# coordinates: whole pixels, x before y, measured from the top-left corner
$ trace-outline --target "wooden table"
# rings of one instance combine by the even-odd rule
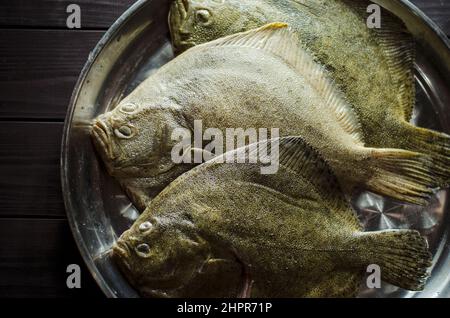
[[[110,25],[135,1],[131,0],[104,0],[100,1],[86,0],[23,0],[19,1],[2,1],[0,7],[0,297],[103,297],[84,264],[75,245],[67,222],[61,193],[59,167],[60,145],[65,114],[74,85],[89,53]],[[450,0],[412,0],[421,8],[450,35]],[[69,30],[66,26],[66,7],[73,2],[81,6],[82,13],[82,30]],[[82,289],[71,289],[66,288],[66,267],[70,264],[82,265]]]

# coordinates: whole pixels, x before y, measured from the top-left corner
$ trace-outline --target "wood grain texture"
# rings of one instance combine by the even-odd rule
[[[0,120],[6,118],[18,118],[64,120],[70,98],[75,84],[80,72],[86,61],[89,53],[94,47],[103,34],[102,31],[48,30],[0,30],[0,56],[2,57],[0,65],[0,91],[9,93],[0,96]],[[435,17],[442,24],[450,21],[450,0],[443,1],[441,5],[439,1],[414,0],[417,4]],[[9,2],[4,2],[9,6],[15,7]],[[48,6],[56,1],[49,1]],[[32,3],[27,1],[21,1],[25,3]]]
[[[47,0],[43,1],[31,0],[0,1],[0,26],[17,27],[42,27],[63,28],[67,27],[66,21],[69,14],[66,11],[68,4],[79,4],[81,11],[81,29],[106,29],[127,9],[137,0],[75,0]]]
[[[127,9],[137,0],[104,0],[100,1],[84,0],[48,0],[44,1],[28,0],[22,0],[20,1],[2,1],[0,4],[0,26],[33,27],[41,27],[66,28],[66,22],[68,14],[65,10],[69,4],[75,3],[79,5],[81,9],[81,23],[82,29],[102,28],[106,29]],[[445,31],[450,35],[450,22],[449,18],[450,8],[450,1],[446,0],[409,0],[419,7]]]
[[[60,217],[65,217],[64,207],[61,192],[59,165],[60,159],[60,148],[63,127],[63,123],[39,123],[3,122],[0,127],[0,217],[23,217],[27,216],[38,217],[47,217],[51,216]]]
[[[0,298],[11,297],[103,297],[84,264],[77,250],[66,220],[9,219],[0,219],[0,267]],[[66,283],[67,276],[66,269],[69,264],[78,264],[81,268],[81,289],[68,289]]]
[[[90,52],[104,33],[100,31],[35,30],[0,30],[0,89],[2,93],[0,99],[0,118],[25,118],[64,119],[74,86]]]

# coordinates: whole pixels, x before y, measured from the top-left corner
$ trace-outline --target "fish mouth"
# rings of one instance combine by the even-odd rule
[[[189,48],[194,46],[197,44],[193,41],[192,41],[186,40],[188,41],[180,41],[178,45],[176,46],[183,48]]]
[[[188,18],[189,4],[189,0],[176,0],[173,4],[169,18],[169,24],[170,32],[172,36],[174,50],[179,53],[188,49],[196,45],[196,43],[191,40],[191,34],[187,31],[182,28],[183,22],[187,20]]]
[[[97,147],[100,150],[110,159],[114,159],[113,150],[112,150],[110,134],[107,124],[101,119],[97,119],[94,123],[92,127],[92,134],[94,141],[94,143]]]
[[[178,55],[191,48],[196,46],[196,42],[190,41],[173,41],[173,46],[174,52],[177,56]]]
[[[122,241],[117,241],[113,247],[112,248],[112,257],[122,265],[128,270],[130,270],[130,266],[127,260],[131,253],[129,248],[126,243],[120,242]]]

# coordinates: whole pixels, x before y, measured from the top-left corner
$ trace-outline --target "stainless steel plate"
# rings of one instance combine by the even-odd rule
[[[68,218],[79,249],[93,276],[106,295],[110,297],[138,297],[136,291],[132,289],[108,257],[108,251],[119,235],[133,223],[139,214],[118,186],[104,171],[94,152],[89,135],[89,122],[98,115],[112,108],[152,72],[173,58],[169,37],[167,22],[170,0],[149,0],[136,2],[108,31],[91,54],[75,88],[66,121],[62,151],[62,184]],[[418,293],[408,292],[386,284],[379,290],[369,290],[362,288],[361,297],[450,297],[449,210],[447,206],[448,193],[444,190],[435,197],[428,208],[422,209],[392,202],[366,192],[355,198],[354,203],[367,230],[390,228],[415,228],[428,237],[434,256],[434,264],[431,277],[424,292]],[[416,38],[418,45],[417,72],[418,101],[414,120],[419,125],[450,133],[450,46],[444,34],[416,8],[406,1],[376,0],[402,18]]]

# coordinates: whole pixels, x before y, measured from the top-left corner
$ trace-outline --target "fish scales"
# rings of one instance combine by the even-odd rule
[[[177,179],[153,200],[147,209],[130,229],[122,235],[112,254],[122,270],[138,290],[146,292],[151,291],[150,296],[181,297],[216,297],[223,294],[233,297],[352,297],[357,294],[364,274],[364,268],[373,262],[392,273],[383,275],[390,282],[406,288],[421,289],[427,276],[426,268],[431,264],[425,240],[415,231],[387,231],[363,233],[358,220],[336,182],[326,183],[336,179],[319,154],[298,137],[290,137],[279,140],[281,151],[286,154],[281,156],[282,165],[276,175],[260,175],[260,164],[222,164],[218,158],[193,169]],[[197,290],[199,294],[192,294],[191,290],[198,282],[198,275],[205,275],[215,282],[223,280],[234,283],[225,290]],[[311,159],[302,161],[289,161],[286,157],[293,156]],[[315,168],[319,162],[324,169],[319,173]],[[409,263],[400,262],[405,258],[409,259]],[[221,274],[215,270],[221,265]],[[332,184],[327,190],[324,184]],[[396,262],[402,263],[397,267],[393,266]],[[154,277],[165,277],[162,281]],[[405,245],[411,247],[401,250]]]
[[[300,36],[299,43],[311,52],[317,62],[325,66],[333,79],[343,92],[357,114],[362,127],[365,144],[370,147],[403,149],[427,154],[433,158],[433,169],[435,174],[433,187],[447,187],[450,182],[450,137],[446,134],[413,126],[410,122],[415,104],[414,64],[415,54],[415,44],[412,36],[401,21],[386,10],[382,9],[381,28],[369,29],[367,25],[367,7],[374,2],[366,0],[227,0],[220,1],[212,0],[199,1],[194,0],[178,1],[173,3],[169,20],[174,48],[179,53],[193,46],[231,34],[248,30],[273,22],[279,21],[288,23]]]
[[[333,169],[346,193],[350,194],[357,187],[364,187],[372,191],[417,204],[423,204],[432,193],[430,186],[434,179],[429,173],[429,158],[420,154],[396,149],[384,149],[366,148],[361,140],[358,119],[339,91],[328,78],[322,67],[314,62],[310,55],[294,41],[295,33],[282,23],[275,23],[258,29],[228,37],[193,48],[164,66],[121,102],[115,110],[99,117],[93,129],[94,141],[111,173],[123,181],[128,189],[143,187],[144,179],[156,177],[161,181],[158,188],[162,188],[182,172],[184,167],[172,164],[171,150],[176,142],[170,139],[170,132],[177,128],[193,128],[193,120],[202,120],[203,129],[217,128],[224,132],[228,128],[279,128],[282,136],[296,135],[304,137],[307,142],[320,152]],[[104,150],[103,141],[98,139],[98,135],[105,136],[110,149],[118,149],[118,154],[111,154]],[[143,209],[151,198],[145,196],[145,188],[137,200]],[[193,167],[186,164],[184,172]],[[133,112],[126,112],[130,106]],[[131,134],[124,137],[122,132]]]

